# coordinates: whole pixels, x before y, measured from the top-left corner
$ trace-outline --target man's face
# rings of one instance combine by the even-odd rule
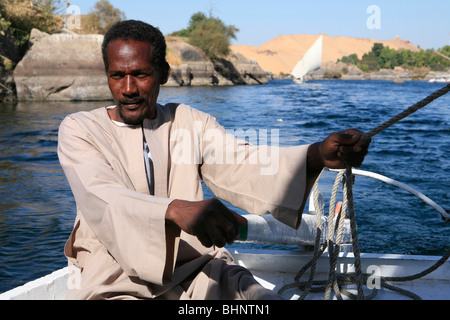
[[[111,42],[108,46],[107,52],[109,64],[109,69],[107,73],[108,80],[108,84],[117,107],[109,111],[110,116],[113,120],[135,125],[142,123],[145,118],[152,119],[156,117],[156,103],[159,92],[160,84],[164,84],[167,80],[167,75],[161,75],[152,64],[152,44],[145,42],[119,39]]]

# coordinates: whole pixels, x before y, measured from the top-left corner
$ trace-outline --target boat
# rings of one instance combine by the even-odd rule
[[[431,83],[450,83],[450,75],[448,76],[444,76],[437,78],[433,78],[428,81]]]
[[[444,257],[381,253],[358,253],[354,251],[354,235],[351,221],[347,217],[338,224],[339,216],[326,217],[319,214],[324,201],[322,195],[312,192],[307,211],[303,214],[300,228],[295,230],[277,221],[271,216],[262,216],[246,215],[248,227],[241,232],[240,243],[246,243],[249,247],[229,249],[236,263],[249,269],[263,286],[277,292],[286,300],[306,299],[311,300],[334,299],[360,299],[397,300],[415,299],[434,300],[448,300],[450,296],[450,263],[447,259],[450,254],[450,249]],[[48,275],[6,292],[0,295],[0,300],[64,300],[68,286],[73,285],[74,267],[67,266]],[[435,202],[420,192],[409,186],[400,182],[372,172],[353,169],[354,175],[372,178],[402,189],[417,197],[437,211],[446,222],[450,222],[450,214]],[[266,244],[291,245],[298,246],[296,250],[267,249],[260,247],[250,247],[261,243]],[[328,246],[325,250],[323,244],[330,240],[339,244],[339,249]],[[335,225],[342,226],[341,233],[331,233]],[[359,280],[356,276],[358,268],[364,272]],[[337,259],[332,265],[333,256]],[[319,242],[321,249],[317,246]]]
[[[294,83],[301,84],[305,83],[305,76],[321,67],[322,59],[323,35],[320,35],[319,37],[309,49],[299,61],[293,69],[291,73]]]

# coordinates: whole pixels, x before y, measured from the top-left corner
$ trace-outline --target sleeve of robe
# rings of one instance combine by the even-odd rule
[[[176,244],[171,241],[166,242],[165,212],[172,199],[160,198],[134,191],[131,183],[115,172],[98,149],[95,140],[79,122],[71,117],[67,117],[61,124],[59,133],[58,156],[69,182],[80,212],[97,238],[120,265],[126,274],[157,284],[162,285],[171,277],[173,269],[173,256],[176,256]],[[173,246],[168,248],[169,244]]]
[[[241,133],[250,135],[249,142],[239,138],[238,132],[229,133],[212,117],[194,109],[193,114],[194,119],[204,119],[197,122],[203,124],[197,131],[201,130],[202,142],[202,158],[201,173],[204,182],[216,196],[252,214],[262,215],[269,214],[273,215],[276,219],[293,228],[299,228],[301,221],[301,208],[305,194],[306,184],[306,161],[308,145],[288,147],[279,147],[273,144],[269,147],[264,145],[266,132],[262,130],[242,130]],[[256,139],[259,145],[249,143]],[[271,135],[269,130],[266,135]]]

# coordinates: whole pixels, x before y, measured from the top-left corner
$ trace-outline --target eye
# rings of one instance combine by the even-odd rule
[[[153,75],[153,71],[144,70],[141,70],[137,71],[132,75],[139,79],[144,79],[148,77],[151,77]]]
[[[146,78],[150,76],[148,73],[139,73],[134,76],[137,78],[142,79]]]
[[[111,79],[118,80],[122,79],[124,76],[124,75],[125,74],[121,73],[113,72],[115,73],[111,73],[109,76]]]

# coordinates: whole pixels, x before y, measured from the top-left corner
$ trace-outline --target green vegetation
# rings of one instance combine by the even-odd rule
[[[14,38],[16,46],[21,46],[27,44],[31,30],[35,28],[45,32],[51,33],[60,29],[63,25],[63,18],[57,14],[62,8],[60,1],[46,0],[2,0],[0,3],[0,36],[10,36]]]
[[[64,27],[65,20],[68,16],[65,14],[65,10],[69,4],[67,0],[0,0],[0,37],[4,37],[9,36],[15,38],[15,46],[22,46],[28,43],[31,30],[35,28],[50,34],[60,30]],[[72,30],[81,33],[94,33],[105,34],[109,27],[116,22],[126,19],[125,14],[111,5],[108,0],[99,0],[94,6],[88,15],[81,15],[81,29]]]
[[[445,46],[437,51],[438,53],[431,49],[423,50],[416,52],[409,50],[395,50],[388,47],[384,47],[382,43],[375,43],[370,52],[366,54],[364,54],[360,60],[355,53],[337,60],[344,63],[356,65],[360,69],[365,72],[376,71],[380,69],[393,69],[399,66],[407,69],[428,68],[433,71],[443,71],[450,67],[450,59],[445,58],[444,56],[450,57],[450,46]]]
[[[15,67],[16,63],[20,60],[27,50],[30,33],[33,28],[37,28],[45,32],[53,32],[60,29],[63,25],[63,18],[57,14],[63,5],[59,1],[47,0],[0,0],[0,103],[6,101],[14,101],[15,93],[15,87],[10,77]]]
[[[219,18],[207,17],[203,13],[199,12],[192,15],[189,24],[187,28],[173,33],[170,35],[189,38],[188,42],[192,45],[200,48],[205,52],[208,57],[213,58],[225,56],[229,53],[230,40],[236,38],[236,34],[239,30],[234,26],[227,26]]]
[[[91,10],[89,14],[81,16],[81,29],[72,30],[81,34],[106,34],[107,30],[115,23],[126,19],[125,13],[120,10],[116,8],[106,0],[98,0],[94,6]]]
[[[15,87],[10,77],[16,65],[21,59],[28,49],[30,33],[33,28],[51,34],[63,29],[69,16],[66,13],[69,4],[68,0],[0,0],[0,102],[14,100],[14,93]],[[81,29],[77,29],[71,30],[79,33],[97,33],[104,34],[112,24],[126,18],[124,13],[114,7],[106,0],[99,0],[88,15],[83,15],[79,16]]]
[[[328,70],[324,72],[323,77],[325,79],[340,79],[342,77],[342,73],[341,73],[338,71],[330,71]]]

